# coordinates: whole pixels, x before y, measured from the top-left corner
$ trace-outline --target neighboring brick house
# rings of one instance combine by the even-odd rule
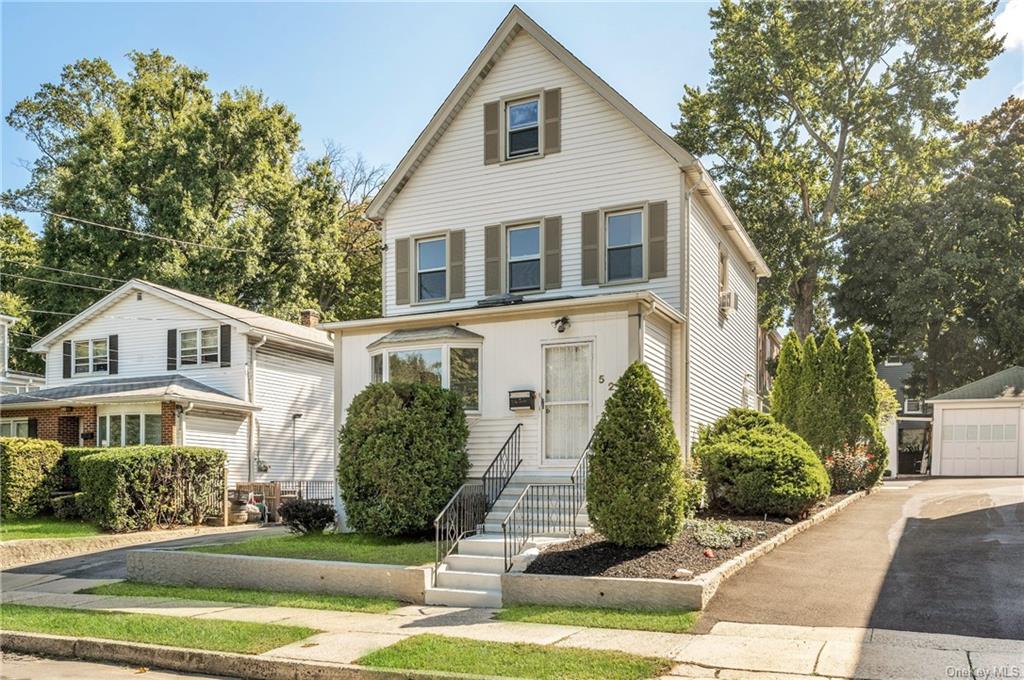
[[[57,440],[68,446],[115,446],[147,443],[213,446],[227,450],[230,481],[287,480],[294,479],[331,479],[333,468],[332,400],[334,395],[330,334],[312,327],[318,319],[312,314],[304,314],[303,324],[290,323],[185,292],[134,279],[114,291],[34,344],[31,349],[45,355],[47,389],[0,396],[0,421],[7,433]]]

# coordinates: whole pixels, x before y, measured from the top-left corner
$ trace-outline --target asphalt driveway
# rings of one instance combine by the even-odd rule
[[[1024,640],[1024,479],[937,478],[924,481],[893,482],[766,555],[722,585],[701,618],[699,630],[705,632],[719,621],[810,626],[851,626]]]

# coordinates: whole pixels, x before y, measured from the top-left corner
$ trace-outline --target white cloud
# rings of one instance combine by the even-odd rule
[[[1002,12],[995,18],[993,32],[995,36],[1006,36],[1005,47],[1008,51],[1024,47],[1024,0],[1008,0]]]

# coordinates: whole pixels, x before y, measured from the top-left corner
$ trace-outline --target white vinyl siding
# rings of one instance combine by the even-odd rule
[[[648,366],[670,405],[672,401],[673,376],[671,331],[660,323],[647,319],[644,325],[643,348],[642,360]]]
[[[756,278],[726,235],[708,216],[695,193],[692,203],[690,221],[689,273],[690,277],[688,320],[689,350],[689,427],[691,440],[696,437],[697,428],[703,424],[709,424],[726,413],[729,408],[743,406],[744,382],[756,381],[757,359],[757,319]],[[719,269],[721,249],[727,254],[729,288],[738,296],[737,309],[724,320],[719,312]]]
[[[200,411],[192,411],[184,416],[185,430],[184,442],[186,446],[208,447],[222,449],[228,454],[228,476],[229,484],[246,481],[248,476],[248,465],[247,450],[248,430],[247,417],[239,414],[224,414]]]
[[[651,289],[671,305],[679,307],[680,170],[666,153],[525,32],[516,37],[389,208],[385,217],[385,239],[389,247],[384,256],[385,316],[424,311],[419,306],[395,304],[395,239],[419,236],[436,229],[465,229],[466,298],[431,305],[432,310],[471,306],[484,297],[484,230],[487,225],[508,224],[535,216],[560,216],[562,220],[562,287],[534,295],[539,298]],[[668,276],[650,281],[606,286],[581,286],[581,213],[608,207],[640,204],[649,201],[668,201]],[[561,88],[561,152],[522,162],[483,165],[483,105],[518,93],[538,91],[548,88]]]

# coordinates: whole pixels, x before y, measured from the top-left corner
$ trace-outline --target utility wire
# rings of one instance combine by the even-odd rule
[[[37,282],[63,286],[109,293],[113,290],[79,284],[67,283],[45,279],[21,275],[4,272],[0,272],[0,276],[9,276],[20,279],[29,280]]]
[[[126,280],[119,279],[77,271],[69,270],[42,265],[40,264],[14,261],[11,262],[27,267],[37,268],[49,271],[97,279],[104,280],[116,283],[125,283]]]

